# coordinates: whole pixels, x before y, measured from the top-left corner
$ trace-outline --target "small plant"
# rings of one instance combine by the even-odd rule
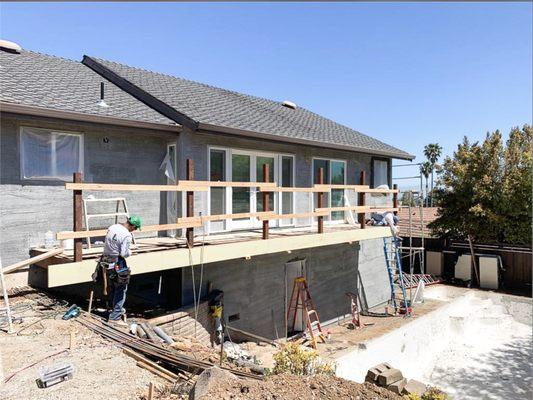
[[[273,357],[276,364],[272,371],[273,374],[289,373],[297,375],[311,375],[316,374],[335,375],[335,364],[323,362],[316,351],[304,348],[296,343],[286,343]]]
[[[431,387],[422,395],[421,400],[447,400],[448,398],[447,394],[441,390],[435,387]]]
[[[414,393],[410,393],[406,396],[408,400],[421,400],[420,396],[418,394]]]

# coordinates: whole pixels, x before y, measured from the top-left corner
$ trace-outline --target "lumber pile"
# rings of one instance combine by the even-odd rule
[[[179,375],[172,370],[197,374],[215,365],[211,362],[197,359],[191,356],[179,353],[168,346],[159,343],[155,343],[124,332],[117,328],[90,315],[84,313],[75,320],[94,332],[99,334],[104,337],[115,342],[122,347],[138,354],[150,361],[157,364],[157,367],[144,360],[139,360],[144,368],[146,366],[153,372],[158,371],[164,374],[169,378],[173,379],[172,375],[157,368],[161,367],[175,375]],[[225,366],[221,367],[237,376],[255,379],[262,379],[262,377],[256,374]]]

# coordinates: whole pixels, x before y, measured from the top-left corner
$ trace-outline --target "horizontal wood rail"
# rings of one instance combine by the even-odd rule
[[[371,212],[371,208],[367,206],[338,206],[340,207],[319,208],[315,208],[316,213],[317,212],[323,212],[323,211],[328,213],[331,212],[346,211],[350,211],[354,212],[361,213]]]
[[[313,212],[298,213],[288,214],[274,214],[270,216],[259,216],[258,219],[263,220],[285,219],[302,218],[321,216],[325,216],[328,215],[328,211],[317,211]]]
[[[329,190],[334,189],[344,189],[358,191],[365,191],[369,189],[369,185],[362,185],[332,184],[315,184],[313,188]]]
[[[107,229],[99,229],[101,230],[77,231],[63,231],[57,233],[57,240],[69,239],[88,238],[105,236],[107,233]],[[190,222],[188,223],[174,223],[170,224],[154,225],[146,226],[141,229],[141,232],[152,232],[170,230],[188,228],[200,227],[203,225],[199,222]]]
[[[264,192],[327,192],[330,190],[326,188],[308,187],[269,187],[271,186],[266,187],[262,185],[260,186],[259,187],[259,191]]]
[[[91,183],[65,183],[65,188],[69,190],[107,191],[192,191],[208,191],[210,187],[256,187],[260,185],[266,188],[276,188],[276,183],[241,182],[202,181],[188,181],[180,180],[176,185],[155,185],[133,184],[113,184]]]
[[[395,194],[399,193],[399,190],[397,189],[365,189],[367,190],[362,190],[362,192],[367,193],[373,193],[390,194]]]
[[[252,213],[245,213],[225,214],[204,216],[186,217],[178,218],[178,223],[198,223],[202,224],[203,222],[212,221],[218,221],[231,219],[246,218],[255,218],[264,217],[267,219],[271,219],[268,217],[273,217],[277,215],[272,212],[256,212]]]

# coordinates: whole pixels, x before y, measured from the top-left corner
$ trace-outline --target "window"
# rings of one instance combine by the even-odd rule
[[[293,166],[293,156],[281,156],[281,187],[294,187]],[[282,199],[281,212],[283,214],[293,214],[293,192],[281,192]]]
[[[385,159],[380,159],[374,158],[372,161],[372,184],[374,188],[375,188],[381,185],[389,185],[389,161]]]
[[[81,134],[61,132],[36,128],[22,127],[20,137],[21,159],[21,174],[23,179],[38,179],[61,180],[67,181],[72,180],[73,172],[83,172],[83,138]]]
[[[226,181],[226,170],[225,163],[226,153],[224,150],[212,149],[210,151],[210,181]],[[210,214],[212,215],[225,214],[225,187],[212,187],[210,197]]]
[[[323,184],[338,184],[342,185],[345,184],[346,166],[345,161],[318,159],[313,159],[313,182],[318,185],[319,181],[319,172],[322,167],[323,173]],[[325,207],[339,207],[344,206],[344,189],[331,189],[331,196],[328,194],[324,194],[324,202]],[[344,212],[342,211],[331,212],[331,220],[336,221],[344,220]],[[314,194],[315,208],[318,204],[318,194]]]

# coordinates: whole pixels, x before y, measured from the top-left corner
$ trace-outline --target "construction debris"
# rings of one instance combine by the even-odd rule
[[[159,362],[169,367],[195,374],[197,374],[214,365],[212,362],[198,360],[190,356],[180,354],[171,348],[162,345],[158,343],[154,343],[148,340],[139,338],[129,333],[126,333],[106,323],[84,313],[76,320],[91,330],[105,337],[118,343],[122,346],[138,352],[146,357]],[[224,366],[222,368],[231,372],[238,376],[254,379],[261,379],[261,377],[255,374]]]
[[[404,378],[402,372],[398,369],[392,367],[387,363],[383,363],[370,368],[367,372],[365,380],[367,382],[373,383],[385,388],[397,394],[404,395],[414,394],[420,396],[424,394],[428,388],[424,383],[414,380],[415,379],[408,380]]]

